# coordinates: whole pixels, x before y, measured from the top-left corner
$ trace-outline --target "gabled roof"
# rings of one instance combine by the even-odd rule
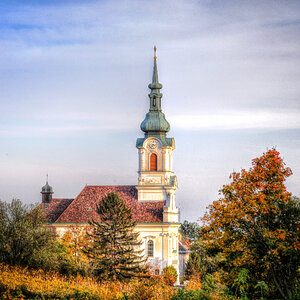
[[[55,220],[50,213],[48,215],[50,205],[54,199],[48,205],[48,210],[45,210],[46,215],[50,217],[49,219],[51,223],[87,223],[92,219],[98,222],[100,221],[99,215],[95,212],[96,205],[101,200],[103,196],[111,192],[115,192],[126,202],[127,206],[131,208],[133,216],[133,220],[139,223],[163,223],[163,211],[164,201],[148,201],[138,202],[137,191],[136,186],[85,186],[84,188],[74,200],[69,203],[62,213],[61,212]]]
[[[74,199],[57,198],[53,198],[50,203],[41,203],[40,206],[45,212],[47,218],[51,223],[55,222],[62,213],[69,205]]]

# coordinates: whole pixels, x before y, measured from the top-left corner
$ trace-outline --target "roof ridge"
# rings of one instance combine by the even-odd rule
[[[137,185],[87,185],[84,187],[125,187],[123,186],[128,187],[134,187]]]
[[[71,200],[67,207],[62,211],[56,219],[55,221],[56,223],[56,221],[63,213],[68,207],[72,202],[74,199],[72,198],[61,198],[59,199],[55,198],[53,199],[60,200],[60,204],[62,201],[63,200],[68,200],[66,201]]]
[[[52,198],[52,200],[74,200],[74,198]]]
[[[67,207],[60,215],[55,221],[54,223],[55,223],[61,218],[64,213],[65,215],[65,213],[75,201],[77,199],[87,186],[88,185],[86,185],[77,196],[77,198],[76,196],[73,200]]]

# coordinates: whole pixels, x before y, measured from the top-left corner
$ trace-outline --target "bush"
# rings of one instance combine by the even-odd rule
[[[133,281],[131,286],[133,287],[134,292],[128,297],[123,299],[141,300],[156,299],[163,299],[165,300],[170,299],[171,295],[174,293],[174,289],[168,285],[166,285],[162,277],[160,276],[151,276],[150,278],[146,278]]]
[[[30,270],[26,268],[15,267],[0,263],[0,299],[14,299],[18,298],[31,299],[76,299],[111,300],[115,299],[132,300],[169,300],[175,292],[173,288],[165,284],[162,276],[150,276],[149,278],[137,279],[136,278],[128,283],[124,283],[117,281],[110,281],[99,283],[95,278],[83,277],[79,275],[69,277],[53,272],[45,272],[42,270]]]
[[[129,286],[118,282],[112,282],[100,284],[93,278],[85,278],[79,275],[67,277],[54,272],[45,272],[41,270],[30,270],[26,268],[15,267],[0,263],[0,299],[13,299],[24,296],[23,298],[32,299],[92,299],[107,300],[118,299],[122,297],[124,293],[130,291]]]
[[[172,296],[171,300],[206,300],[211,299],[209,296],[205,295],[205,293],[203,291],[199,290],[194,290],[178,289],[176,293]]]
[[[178,277],[177,271],[174,266],[171,265],[166,267],[163,270],[163,276],[164,282],[168,285],[173,286],[177,280],[177,275]]]

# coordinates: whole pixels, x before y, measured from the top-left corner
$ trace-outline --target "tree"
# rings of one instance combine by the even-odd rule
[[[142,251],[140,248],[142,242],[139,238],[139,233],[133,231],[136,224],[132,219],[132,214],[130,208],[128,208],[123,200],[119,198],[117,194],[110,193],[103,197],[97,206],[97,213],[99,214],[101,221],[97,222],[93,220],[90,224],[94,227],[90,235],[93,240],[93,245],[87,248],[85,252],[91,260],[94,267],[95,275],[101,280],[105,280],[109,279],[116,280],[125,280],[134,277],[141,276],[145,269],[142,265],[145,261],[141,255]]]
[[[186,220],[181,224],[180,231],[181,233],[183,238],[185,238],[189,239],[189,241],[193,242],[197,240],[198,239],[201,228],[197,222],[189,222]]]
[[[91,239],[87,233],[84,227],[77,224],[69,227],[68,231],[64,234],[60,241],[67,253],[71,261],[74,261],[76,268],[74,271],[78,272],[83,275],[87,275],[90,271],[89,261],[87,256],[84,252],[85,247],[91,245]]]
[[[199,237],[191,246],[191,251],[188,262],[187,261],[186,267],[185,274],[187,278],[196,277],[200,281],[204,280],[207,274],[211,274],[217,271],[218,267],[218,263],[222,261],[222,256],[220,253],[213,256],[208,253],[208,242],[201,237]]]
[[[230,177],[233,181],[225,186],[220,190],[221,198],[210,206],[208,214],[203,218],[204,224],[203,233],[210,242],[209,251],[222,253],[225,259],[224,263],[220,265],[227,274],[225,278],[228,285],[234,288],[237,284],[235,280],[242,270],[249,270],[248,295],[255,296],[255,287],[260,282],[266,283],[269,297],[281,297],[285,299],[296,298],[296,287],[299,280],[300,244],[299,238],[300,212],[299,199],[291,197],[291,193],[287,192],[284,182],[292,173],[291,169],[286,167],[277,150],[272,149],[252,161],[252,167],[247,171],[243,169],[238,173],[233,173]]]
[[[200,225],[196,222],[189,222],[186,220],[181,224],[180,231],[183,238],[188,240],[190,246],[190,250],[189,259],[186,265],[185,273],[185,277],[188,279],[192,278],[201,281],[205,280],[206,275],[211,274],[217,271],[217,263],[222,260],[222,255],[219,254],[215,256],[210,255],[207,251],[207,247],[208,241],[205,240],[203,236],[200,236],[201,230]]]
[[[53,231],[45,227],[46,221],[43,213],[39,208],[32,205],[23,205],[21,201],[17,199],[13,199],[11,203],[8,203],[0,201],[0,262],[4,262],[13,265],[28,266],[34,268],[38,268],[51,269],[55,268],[54,262],[58,261],[57,256],[57,245]]]

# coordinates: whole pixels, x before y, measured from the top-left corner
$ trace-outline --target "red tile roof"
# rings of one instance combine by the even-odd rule
[[[86,186],[74,200],[68,204],[68,206],[64,209],[62,213],[57,214],[58,216],[56,219],[52,217],[51,210],[49,210],[51,204],[54,199],[48,205],[48,210],[45,210],[47,216],[50,216],[49,220],[53,223],[86,223],[90,220],[100,221],[99,215],[95,212],[96,205],[102,198],[105,194],[112,192],[116,193],[126,202],[127,206],[131,208],[133,216],[133,220],[139,223],[163,223],[163,211],[164,201],[148,201],[138,202],[137,194],[137,190],[135,186]]]
[[[40,207],[45,210],[45,213],[47,218],[51,223],[55,222],[62,213],[69,205],[74,199],[67,199],[59,198],[61,199],[55,198],[53,198],[50,203],[42,203],[41,202]]]

